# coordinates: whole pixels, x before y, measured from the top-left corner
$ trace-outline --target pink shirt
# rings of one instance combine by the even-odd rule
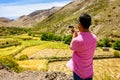
[[[70,60],[69,62],[68,60],[67,66],[79,76],[79,77],[84,79],[85,78],[89,78],[93,76],[93,59],[94,53],[96,46],[96,37],[93,33],[89,32],[80,32],[78,36],[78,37],[72,39],[70,46],[70,47],[73,51],[73,54],[71,59]]]

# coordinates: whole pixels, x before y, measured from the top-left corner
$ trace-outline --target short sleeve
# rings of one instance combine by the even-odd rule
[[[80,49],[80,42],[77,38],[73,38],[70,45],[70,49],[74,51],[79,51]]]

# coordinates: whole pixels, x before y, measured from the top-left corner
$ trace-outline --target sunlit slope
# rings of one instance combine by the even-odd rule
[[[120,36],[120,1],[118,0],[76,0],[68,4],[55,13],[51,15],[46,19],[34,26],[34,28],[32,30],[36,32],[53,32],[59,34],[66,34],[68,30],[67,28],[68,25],[72,25],[77,26],[77,19],[81,13],[89,13],[92,17],[93,18],[91,27],[91,31],[92,31],[100,37],[108,36],[115,37],[119,38]]]

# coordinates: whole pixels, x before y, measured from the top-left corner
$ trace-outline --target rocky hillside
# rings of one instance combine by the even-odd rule
[[[47,32],[45,31],[53,32],[57,34],[66,34],[68,30],[67,28],[69,28],[66,26],[70,25],[77,26],[77,19],[81,13],[87,13],[91,15],[93,20],[92,21],[91,29],[90,30],[96,34],[99,38],[105,37],[106,36],[114,38],[120,38],[120,1],[118,0],[72,0],[74,1],[68,4],[52,15],[50,16],[46,19],[45,19],[41,22],[34,26],[35,27],[31,30],[42,32]]]
[[[0,17],[0,26],[8,26],[9,22],[13,21],[9,19],[4,17]]]
[[[28,15],[24,15],[18,18],[10,23],[9,26],[14,27],[31,27],[37,23],[40,22],[46,18],[60,9],[60,7],[52,7],[51,9],[39,10],[37,10],[33,12]]]

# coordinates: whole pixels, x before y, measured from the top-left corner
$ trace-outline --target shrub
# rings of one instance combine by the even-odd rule
[[[19,59],[20,60],[25,60],[29,59],[28,56],[29,55],[24,54],[20,56]]]
[[[113,43],[113,47],[115,50],[119,50],[120,52],[120,41],[115,41],[114,45]]]
[[[104,46],[104,42],[102,41],[98,41],[97,43],[97,47],[103,47]]]
[[[66,45],[67,43],[69,46],[72,39],[72,35],[66,35],[68,36],[64,36],[63,40]]]
[[[108,39],[107,37],[103,39],[104,45],[104,47],[110,47],[111,46],[110,43],[109,37]]]
[[[41,40],[49,41],[50,36],[49,35],[51,34],[47,33],[42,33],[41,38]]]
[[[41,38],[41,40],[50,41],[61,41],[62,39],[62,37],[54,34],[53,33],[45,32],[46,33],[42,33]]]
[[[100,47],[111,47],[110,40],[109,38],[105,38],[97,42],[97,46]]]
[[[71,41],[72,37],[72,35],[68,35],[63,37],[61,36],[56,35],[52,33],[46,32],[48,33],[42,33],[41,38],[41,40],[50,41],[63,41],[64,43],[69,45]]]
[[[120,55],[119,51],[115,51],[114,53],[114,57],[120,57]]]
[[[0,34],[1,36],[10,35],[18,35],[27,33],[30,29],[28,28],[24,28],[12,27],[0,27]]]
[[[6,67],[11,68],[9,69],[16,71],[14,72],[19,72],[23,71],[23,67],[22,69],[13,58],[9,57],[0,57],[0,63]]]

